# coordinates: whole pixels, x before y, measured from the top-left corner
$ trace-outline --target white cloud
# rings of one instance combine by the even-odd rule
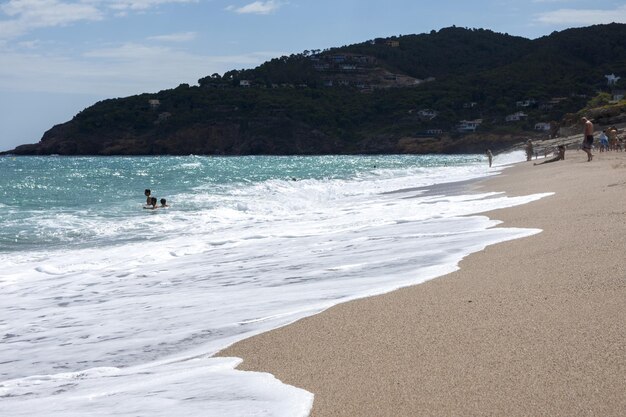
[[[0,91],[13,91],[91,94],[112,97],[152,92],[175,87],[181,83],[196,84],[198,79],[214,73],[223,73],[229,70],[243,68],[252,68],[273,57],[284,55],[284,52],[259,52],[241,55],[213,56],[196,55],[171,48],[133,43],[128,43],[119,46],[90,51],[79,57],[10,51],[5,49],[0,51]]]
[[[199,0],[81,0],[77,1],[47,0],[10,0],[0,6],[0,40],[12,39],[23,35],[33,30],[40,28],[63,26],[82,21],[90,21],[103,20],[112,10],[119,15],[125,15],[133,11],[140,12],[166,4],[177,3],[195,3]],[[9,19],[2,19],[3,15]]]
[[[126,60],[130,61],[152,59],[159,59],[162,57],[167,57],[170,52],[170,49],[163,47],[156,47],[133,43],[127,43],[117,47],[100,49],[87,52],[82,56],[89,58],[99,58],[117,61],[122,61]]]
[[[194,32],[182,32],[180,33],[176,33],[172,34],[162,35],[153,36],[148,38],[149,40],[169,42],[187,42],[191,41],[195,39],[197,34]]]
[[[275,0],[269,0],[264,2],[262,1],[257,1],[238,8],[234,6],[230,6],[226,9],[240,14],[259,14],[264,15],[269,14],[279,9],[283,5]]]
[[[60,26],[68,25],[75,22],[87,20],[93,21],[103,19],[103,14],[94,4],[78,3],[71,3],[54,0],[9,0],[8,2],[0,6],[0,12],[9,17],[9,20],[0,20],[0,39],[9,39],[17,37],[37,28]]]
[[[41,47],[42,43],[40,40],[32,40],[28,41],[18,42],[18,47],[22,49],[29,49],[33,50]]]
[[[109,8],[116,10],[127,10],[142,11],[159,6],[159,5],[171,3],[195,3],[199,0],[115,0],[107,2]]]
[[[536,22],[543,24],[556,25],[584,25],[603,24],[615,22],[620,23],[626,22],[626,6],[622,6],[612,10],[586,9],[561,9],[537,15]]]

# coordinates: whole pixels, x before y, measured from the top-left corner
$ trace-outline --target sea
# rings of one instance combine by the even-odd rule
[[[310,412],[315,395],[297,387],[286,385],[268,373],[243,372],[235,369],[242,359],[214,357],[215,353],[236,342],[320,312],[336,304],[417,284],[457,270],[459,260],[492,244],[533,235],[541,230],[501,227],[481,212],[529,203],[549,194],[511,197],[502,192],[468,191],[473,181],[500,174],[505,167],[525,159],[522,152],[497,155],[490,169],[484,155],[374,156],[253,156],[235,157],[191,156],[124,157],[0,156],[0,417],[144,416],[157,417],[255,416],[306,417]],[[166,198],[169,208],[145,209],[144,189],[151,189],[153,197]]]

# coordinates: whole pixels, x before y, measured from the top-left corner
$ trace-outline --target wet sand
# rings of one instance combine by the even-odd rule
[[[540,228],[544,231],[534,236],[493,245],[462,260],[459,271],[419,285],[378,296],[342,304],[288,326],[239,342],[219,354],[244,358],[240,369],[270,372],[287,383],[315,393],[312,416],[379,416],[626,416],[626,153],[598,153],[590,164],[583,152],[567,151],[565,161],[537,166],[527,162],[512,167],[497,177],[473,185],[481,191],[503,191],[512,196],[548,192],[557,194],[529,204],[485,213],[490,218],[502,220],[504,227]]]

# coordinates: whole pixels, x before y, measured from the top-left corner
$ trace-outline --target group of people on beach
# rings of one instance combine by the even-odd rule
[[[533,154],[533,145],[531,140],[530,139],[526,142],[526,146],[525,149],[526,153],[527,161],[531,161]],[[494,156],[491,150],[486,148],[485,152],[488,159],[489,168],[490,167],[492,167],[493,160]]]
[[[565,159],[565,153],[566,147],[562,144],[556,147],[553,151],[554,157],[550,159],[547,159],[549,152],[548,148],[544,149],[544,156],[546,159],[538,163],[536,162],[532,165],[539,165],[559,161]],[[534,148],[532,140],[528,139],[526,143],[525,149],[526,153],[527,161],[531,161],[534,154],[536,160],[538,157],[538,152]]]
[[[620,138],[618,134],[618,129],[614,126],[612,126],[602,131],[599,136],[599,151],[602,152],[614,151],[619,152],[624,150],[623,143],[623,138]],[[592,122],[584,116],[581,120],[584,126],[584,130],[583,133],[584,137],[581,149],[587,153],[588,158],[588,162],[593,160],[593,155],[591,151],[594,147],[593,143],[594,141],[594,127]]]
[[[159,208],[165,208],[169,207],[165,198],[161,198],[160,201],[161,206],[157,206],[157,198],[152,196],[151,195],[151,191],[150,189],[146,189],[144,190],[144,194],[146,197],[146,205],[142,208],[153,210]]]
[[[599,139],[599,146],[598,148],[600,152],[617,151],[624,151],[623,139],[618,136],[619,131],[614,125],[600,132]],[[593,160],[592,148],[594,150],[594,127],[593,122],[586,117],[582,117],[581,122],[583,126],[583,140],[580,147],[587,155],[589,162]],[[559,161],[565,159],[565,154],[566,146],[562,144],[554,149],[554,157],[543,161],[539,163],[534,163],[534,165],[539,165]],[[525,145],[526,161],[531,161],[534,154],[536,160],[538,155],[534,148],[532,140],[528,139]],[[486,149],[486,154],[490,168],[492,165],[493,159],[493,155],[490,149]],[[548,153],[548,147],[544,151],[544,155],[547,159]]]
[[[599,140],[600,144],[599,149],[600,152],[617,151],[624,151],[623,141],[618,135],[618,129],[614,126],[609,127],[609,128],[602,131],[599,136]]]
[[[592,150],[594,147],[594,127],[593,122],[586,117],[581,117],[581,123],[583,126],[583,140],[580,147],[587,155],[587,161],[589,162],[593,160]],[[565,149],[565,145],[559,145],[558,149],[554,158],[545,161],[541,163],[536,163],[533,165],[538,165],[545,163],[554,162],[560,160],[564,160]],[[614,143],[618,142],[617,130],[614,126],[608,129],[611,133]],[[604,139],[601,134],[600,141],[600,148],[602,153],[603,141]],[[607,141],[608,143],[608,136]]]
[[[535,165],[539,165],[558,161],[566,159],[565,158],[565,145],[562,144],[557,147],[556,155],[552,158],[550,159],[546,159],[541,162],[532,164]]]

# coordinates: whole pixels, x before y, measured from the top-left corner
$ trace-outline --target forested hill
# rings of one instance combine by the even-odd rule
[[[626,82],[616,77],[626,76],[626,24],[609,24],[562,31],[534,40],[511,36],[486,30],[451,27],[425,34],[376,39],[353,45],[325,50],[314,50],[270,60],[256,68],[209,75],[199,80],[197,86],[181,85],[174,89],[99,102],[77,114],[72,120],[48,130],[38,144],[21,146],[10,152],[18,154],[95,154],[99,155],[150,154],[295,154],[469,152],[483,151],[485,147],[502,148],[524,136],[554,134],[564,116],[579,111],[591,102],[600,105],[618,97]],[[616,75],[611,86],[606,75]]]

